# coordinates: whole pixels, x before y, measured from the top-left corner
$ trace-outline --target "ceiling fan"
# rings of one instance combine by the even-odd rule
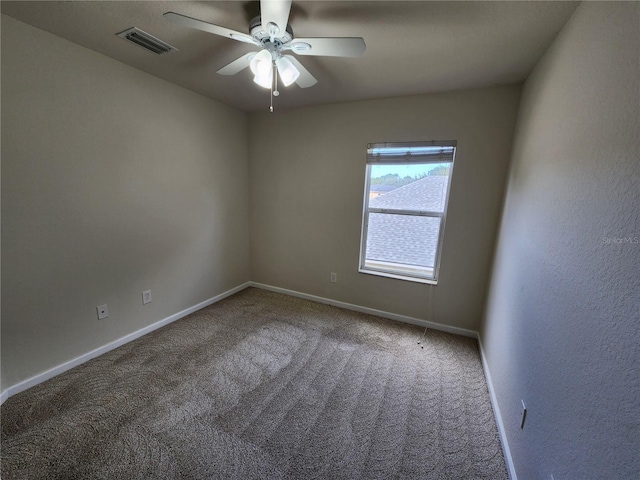
[[[317,80],[294,56],[283,54],[290,51],[298,55],[348,57],[360,57],[365,51],[366,45],[362,37],[294,38],[293,31],[288,22],[292,0],[260,0],[260,16],[256,17],[249,24],[249,35],[173,12],[164,13],[164,17],[171,22],[254,45],[261,49],[257,52],[248,53],[219,69],[217,73],[221,75],[235,75],[249,66],[253,74],[255,83],[265,88],[271,89],[272,95],[278,96],[277,83],[278,75],[285,86],[295,83],[302,88],[307,88],[316,84]],[[273,104],[269,110],[273,111]]]

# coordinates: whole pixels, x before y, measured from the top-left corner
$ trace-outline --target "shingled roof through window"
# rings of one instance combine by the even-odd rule
[[[367,240],[366,259],[370,260],[430,267],[434,267],[440,224],[440,219],[436,217],[403,215],[382,213],[370,213]],[[369,208],[429,211],[443,212],[445,204],[448,176],[428,176],[369,200]]]
[[[442,212],[444,207],[448,178],[447,176],[434,176],[426,177],[395,189],[370,200],[369,205],[370,208],[380,208]]]

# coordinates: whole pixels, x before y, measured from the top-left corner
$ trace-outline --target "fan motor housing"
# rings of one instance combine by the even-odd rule
[[[267,42],[271,41],[271,38],[268,32],[263,28],[260,15],[250,21],[250,34],[252,37],[263,45]],[[290,24],[288,24],[284,33],[277,37],[275,37],[273,43],[277,46],[283,45],[289,43],[293,38],[293,31]]]

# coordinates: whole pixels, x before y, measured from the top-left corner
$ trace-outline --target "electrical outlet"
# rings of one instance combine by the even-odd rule
[[[527,411],[526,406],[524,400],[521,400],[521,404],[522,406],[520,416],[520,428],[523,429],[524,427]]]
[[[331,271],[330,280],[332,283],[336,283],[337,281],[337,273]]]
[[[147,304],[151,302],[152,301],[152,297],[151,290],[147,290],[147,291],[142,292],[142,298],[143,304]]]
[[[98,318],[99,320],[104,319],[108,317],[108,309],[106,304],[102,305],[97,307]]]

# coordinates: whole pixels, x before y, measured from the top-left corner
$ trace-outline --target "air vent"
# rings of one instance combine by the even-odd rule
[[[131,42],[155,54],[160,55],[172,52],[177,50],[176,48],[141,30],[136,27],[132,27],[116,35]]]

